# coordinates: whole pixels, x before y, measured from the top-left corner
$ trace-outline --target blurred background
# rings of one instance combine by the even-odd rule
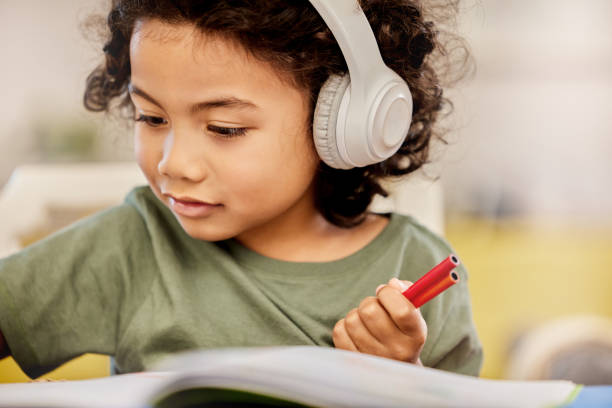
[[[612,2],[605,0],[536,0],[513,2],[501,0],[463,1],[458,31],[467,39],[476,62],[475,75],[448,92],[455,104],[455,113],[447,120],[449,144],[437,150],[425,173],[439,178],[444,198],[444,234],[469,271],[475,321],[485,348],[484,378],[518,378],[563,377],[563,373],[552,374],[551,363],[543,361],[529,373],[519,372],[527,367],[524,357],[533,351],[534,335],[542,333],[546,345],[535,354],[543,358],[581,343],[609,347],[612,335],[603,335],[612,316],[612,159]],[[4,92],[0,104],[0,189],[17,169],[27,164],[114,163],[133,165],[130,129],[111,118],[86,112],[81,104],[86,75],[100,62],[101,44],[95,32],[86,35],[80,27],[91,13],[105,14],[108,2],[99,0],[0,0],[0,88]],[[108,358],[89,355],[48,374],[48,378],[84,378],[108,375]],[[0,362],[0,382],[27,379],[9,358]],[[23,245],[35,240],[40,231],[31,231],[23,236]],[[555,323],[555,331],[571,320],[563,331],[546,332],[546,328]],[[573,344],[560,342],[573,332]],[[612,359],[601,370],[612,370]]]

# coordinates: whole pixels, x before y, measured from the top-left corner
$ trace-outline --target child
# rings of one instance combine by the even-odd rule
[[[419,0],[364,0],[360,2],[377,39],[385,63],[408,82],[414,103],[413,119],[400,151],[382,162],[349,169],[335,169],[320,161],[313,140],[313,112],[320,88],[329,75],[347,73],[346,61],[326,23],[308,1],[268,0],[264,1],[114,0],[107,20],[111,34],[104,47],[105,62],[88,76],[84,104],[91,111],[109,111],[116,97],[135,121],[135,152],[149,185],[133,189],[123,203],[70,226],[0,262],[0,354],[13,356],[26,373],[34,378],[85,352],[114,355],[119,373],[145,370],[167,354],[193,348],[310,344],[336,347],[472,375],[479,374],[482,356],[472,319],[465,269],[459,267],[460,283],[417,310],[400,291],[452,252],[447,243],[408,216],[370,213],[368,207],[375,194],[387,194],[378,182],[386,177],[411,173],[424,163],[438,113],[446,104],[430,55],[439,45],[433,23],[426,20]]]

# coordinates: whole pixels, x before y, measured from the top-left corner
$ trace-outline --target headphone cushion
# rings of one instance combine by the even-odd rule
[[[344,161],[340,155],[337,143],[336,134],[336,129],[340,105],[344,95],[350,83],[350,78],[348,74],[341,75],[331,74],[321,88],[315,109],[313,121],[313,136],[316,149],[320,158],[331,167],[347,169],[353,167]]]

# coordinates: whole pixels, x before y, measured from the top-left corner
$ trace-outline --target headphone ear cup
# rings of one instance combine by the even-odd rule
[[[329,166],[335,168],[347,169],[354,167],[344,161],[340,155],[336,135],[337,124],[340,107],[343,97],[350,83],[350,78],[348,74],[342,75],[338,75],[332,74],[325,82],[321,88],[315,109],[313,121],[313,136],[316,149],[320,158]]]

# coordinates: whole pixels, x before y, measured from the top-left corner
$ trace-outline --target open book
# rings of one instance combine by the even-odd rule
[[[276,347],[204,350],[180,353],[162,362],[157,371],[119,375],[100,379],[62,382],[0,385],[0,407],[103,407],[107,408],[140,407],[171,408],[192,407],[304,407],[444,407],[553,407],[569,403],[580,387],[569,381],[528,382],[479,379],[363,354],[330,348],[307,346]]]

